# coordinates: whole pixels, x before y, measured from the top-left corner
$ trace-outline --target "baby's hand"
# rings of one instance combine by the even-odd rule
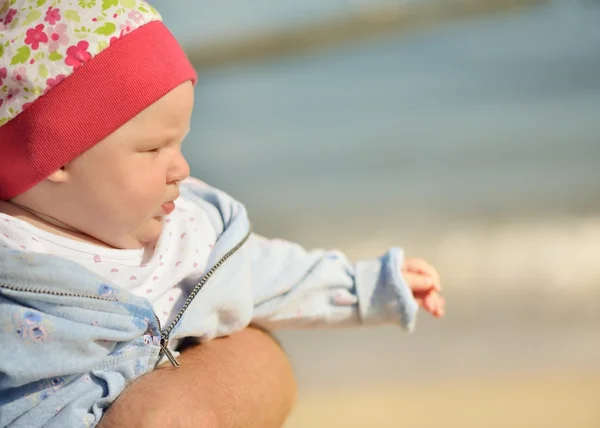
[[[413,295],[420,306],[437,318],[441,318],[445,313],[445,300],[440,294],[441,288],[439,276],[436,270],[430,265],[422,259],[410,258],[406,258],[401,268],[402,273],[409,286],[413,292]]]

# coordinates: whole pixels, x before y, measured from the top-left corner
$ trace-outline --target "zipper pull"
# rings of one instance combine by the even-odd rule
[[[162,351],[165,355],[172,365],[172,366],[176,368],[180,366],[179,362],[177,360],[170,350],[168,348],[167,343],[165,339],[162,339],[160,344]]]

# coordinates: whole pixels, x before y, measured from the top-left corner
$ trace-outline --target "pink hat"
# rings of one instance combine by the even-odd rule
[[[158,12],[142,0],[36,0],[0,0],[0,200],[9,199],[29,189],[103,139],[147,107],[185,81],[197,81],[196,73],[176,39],[164,25]]]

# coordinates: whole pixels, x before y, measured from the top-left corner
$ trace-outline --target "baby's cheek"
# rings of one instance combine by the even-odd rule
[[[120,202],[117,208],[119,215],[113,220],[126,224],[130,227],[138,227],[146,220],[155,217],[159,214],[160,207],[158,198],[151,199],[147,195],[133,194],[129,194],[129,197]]]

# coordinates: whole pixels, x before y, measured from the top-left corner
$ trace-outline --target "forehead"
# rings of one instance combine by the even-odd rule
[[[194,100],[193,87],[191,82],[187,82],[172,90],[164,96],[152,104],[132,119],[131,118],[130,123],[138,126],[149,132],[153,132],[160,128],[168,128],[175,129],[188,128]]]

